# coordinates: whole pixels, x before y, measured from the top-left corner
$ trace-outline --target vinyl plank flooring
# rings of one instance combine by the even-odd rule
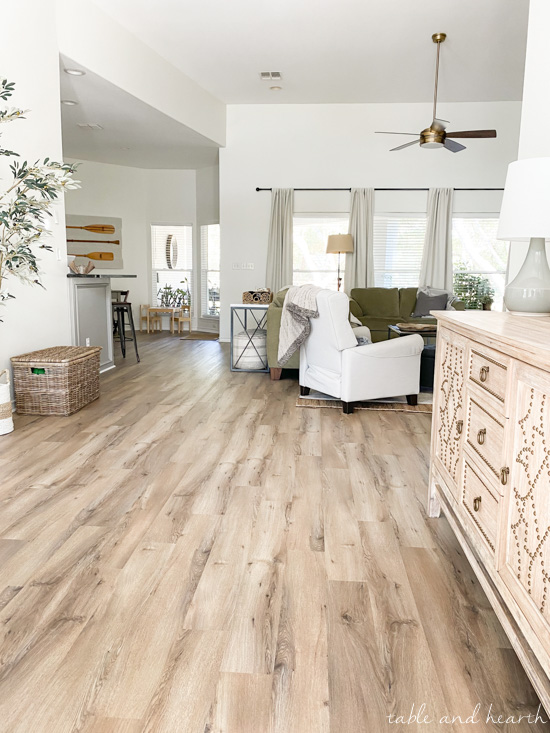
[[[0,502],[0,731],[8,733],[319,733],[471,730],[471,725],[438,723],[441,715],[470,714],[478,700],[508,714],[534,712],[539,702],[445,519],[427,519],[424,506],[429,458],[430,418],[424,414],[359,411],[349,417],[333,409],[296,409],[297,383],[292,377],[273,383],[266,374],[229,372],[227,344],[182,340],[163,334],[139,335],[142,363],[117,358],[117,368],[101,376],[101,398],[69,418],[16,417],[16,431],[2,438]],[[405,715],[424,701],[432,723],[394,725],[387,716]],[[513,725],[507,733],[538,728]]]

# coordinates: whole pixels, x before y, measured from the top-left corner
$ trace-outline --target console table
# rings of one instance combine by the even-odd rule
[[[532,318],[504,313],[473,311],[460,312],[439,311],[432,313],[438,320],[429,489],[429,515],[435,517],[444,512],[547,712],[550,708],[550,317]]]

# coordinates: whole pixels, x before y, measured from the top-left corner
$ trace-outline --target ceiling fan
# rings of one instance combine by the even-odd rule
[[[417,144],[425,148],[437,148],[444,147],[454,153],[464,150],[465,146],[450,138],[497,138],[496,130],[475,130],[452,132],[446,132],[446,128],[449,122],[438,118],[436,113],[437,101],[440,48],[446,37],[446,33],[436,33],[431,36],[433,41],[437,46],[433,114],[433,120],[430,126],[418,133],[379,132],[375,134],[391,134],[412,135],[418,138],[413,141],[389,150],[396,151]]]

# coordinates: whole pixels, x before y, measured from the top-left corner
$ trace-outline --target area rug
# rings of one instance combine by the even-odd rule
[[[404,397],[392,398],[385,400],[378,400],[354,403],[354,409],[423,413],[432,414],[432,408],[433,394],[430,392],[423,392],[418,397],[418,405],[409,405]],[[296,402],[296,407],[325,408],[329,408],[342,409],[342,401],[319,392],[312,391],[309,395],[304,397],[300,396]]]
[[[216,333],[196,331],[180,338],[180,340],[218,340],[219,334]]]

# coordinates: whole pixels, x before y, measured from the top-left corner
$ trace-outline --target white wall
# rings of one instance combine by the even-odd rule
[[[31,109],[26,119],[1,126],[3,146],[20,152],[22,159],[34,160],[46,157],[61,160],[61,127],[59,103],[59,73],[58,54],[55,39],[55,19],[52,5],[42,0],[19,0],[18,2],[4,3],[2,9],[2,24],[5,29],[0,46],[0,66],[2,75],[16,82],[16,91],[7,105]],[[0,306],[0,317],[4,322],[0,324],[0,369],[7,367],[11,356],[46,347],[70,344],[70,332],[63,201],[55,206],[55,217],[51,220],[52,232],[49,243],[54,249],[54,253],[43,252],[40,257],[44,288],[24,286],[11,278],[8,288],[17,298],[5,307]],[[9,178],[8,160],[0,159],[0,176],[3,186]]]
[[[530,0],[525,72],[518,159],[550,156],[550,93],[548,81],[550,73],[550,58],[548,52],[548,29],[550,25],[550,2],[546,0]],[[513,242],[510,251],[508,274],[508,282],[514,278],[524,262],[528,247],[527,242]],[[546,247],[547,255],[550,259],[550,244],[547,240]]]
[[[529,17],[521,124],[518,158],[550,156],[550,92],[548,80],[550,75],[550,57],[548,51],[548,30],[550,26],[550,2],[546,0],[530,0]]]
[[[321,105],[233,105],[227,109],[227,146],[220,150],[220,215],[222,246],[221,296],[222,300],[221,339],[227,339],[229,334],[229,303],[241,301],[242,291],[264,285],[270,208],[270,193],[256,193],[255,187],[437,187],[503,187],[508,163],[516,158],[521,107],[519,103],[441,104],[440,116],[451,121],[454,130],[497,128],[497,140],[467,140],[467,150],[457,154],[442,150],[422,150],[416,147],[390,153],[388,149],[408,140],[397,136],[376,135],[374,130],[420,130],[429,123],[431,109],[427,104]],[[349,193],[295,194],[295,211],[348,211]],[[425,210],[425,194],[378,193],[376,211],[404,211]],[[455,210],[493,212],[499,210],[501,193],[456,193]],[[233,270],[233,263],[254,262],[255,270]]]
[[[83,161],[79,165],[79,177],[82,181],[82,188],[67,201],[67,213],[95,216],[113,216],[122,218],[122,240],[124,267],[119,273],[137,275],[137,280],[113,279],[112,286],[116,289],[129,289],[137,324],[139,304],[151,303],[151,265],[150,232],[151,224],[189,224],[193,226],[196,241],[198,241],[196,172],[192,170],[148,170]],[[115,274],[110,268],[107,274]],[[166,318],[164,326],[169,327]]]

